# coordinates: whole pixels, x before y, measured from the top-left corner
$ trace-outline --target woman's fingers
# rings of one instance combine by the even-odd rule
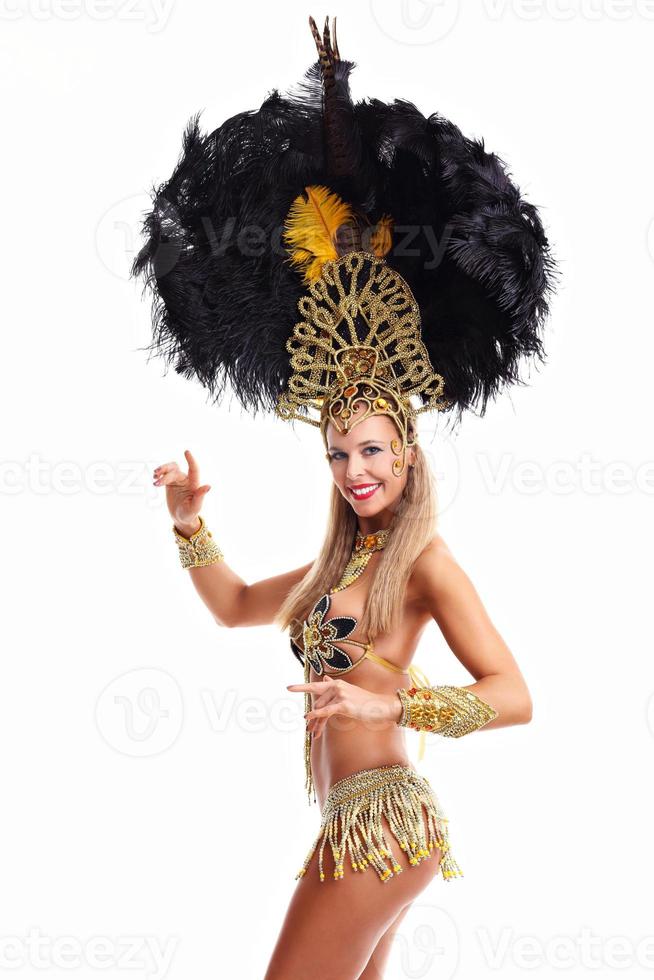
[[[319,734],[326,725],[329,714],[316,716],[315,712],[318,710],[315,706],[306,721],[310,731]],[[332,702],[333,710],[331,714],[337,713],[339,707],[338,702]],[[326,707],[325,705],[321,705],[322,708]]]
[[[165,473],[170,471],[171,468],[176,468],[177,464],[173,461],[166,463],[161,465],[155,468],[153,472],[154,482],[156,483]]]
[[[296,683],[287,685],[287,690],[291,690],[301,692],[309,692],[319,694],[326,690],[327,684],[339,686],[340,680],[332,678],[330,675],[325,674],[321,680],[312,682],[302,683]]]
[[[325,674],[320,681],[287,685],[287,690],[302,692],[310,692],[313,696],[313,708],[306,715],[308,729],[313,733],[314,737],[319,737],[330,716],[343,711],[344,698],[346,691],[345,682],[338,678]]]
[[[313,733],[318,738],[327,722],[328,718],[342,710],[342,706],[335,702],[317,710],[317,714],[315,708],[311,713],[311,718],[308,723],[309,728]]]
[[[157,486],[162,484],[167,485],[173,482],[185,482],[187,479],[191,487],[196,487],[199,480],[199,469],[196,461],[192,454],[189,450],[183,451],[188,464],[188,474],[184,475],[176,462],[172,461],[162,464],[154,469],[153,474],[154,482]],[[210,487],[206,484],[204,488],[199,488],[205,493]]]
[[[341,689],[334,683],[324,683],[319,686],[319,690],[313,697],[313,710],[320,708],[334,701],[338,696]]]
[[[320,735],[328,720],[332,715],[343,714],[343,703],[340,699],[332,701],[328,704],[324,705],[320,708],[315,708],[307,712],[307,723],[309,730],[316,735]]]
[[[155,484],[167,486],[176,483],[182,483],[187,479],[176,464],[170,464],[155,480]]]
[[[332,702],[332,703],[325,705],[320,708],[315,708],[308,712],[307,716],[310,720],[321,719],[328,717],[343,710],[343,705],[339,702]]]
[[[189,450],[185,450],[184,452],[188,465],[188,475],[191,486],[196,486],[199,481],[199,468],[195,459]]]
[[[342,685],[340,679],[327,673],[323,673],[322,677],[317,681],[313,683],[315,687],[316,695],[320,697],[327,693],[338,690]]]

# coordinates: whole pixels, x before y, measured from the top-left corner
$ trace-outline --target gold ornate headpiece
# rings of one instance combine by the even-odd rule
[[[276,414],[284,419],[297,419],[320,427],[325,445],[327,425],[331,421],[339,432],[346,432],[372,414],[385,414],[395,422],[400,436],[391,441],[391,449],[398,458],[393,462],[393,471],[398,477],[404,472],[406,451],[417,439],[415,416],[427,410],[444,410],[452,403],[443,396],[444,378],[434,371],[426,348],[421,338],[419,307],[406,281],[373,251],[353,250],[339,256],[324,258],[316,266],[315,249],[308,260],[305,238],[303,262],[310,283],[308,292],[299,299],[298,307],[303,319],[296,324],[287,344],[292,372],[285,391],[278,398]],[[428,400],[418,408],[411,406],[411,397],[420,395]],[[320,419],[314,419],[299,410],[320,410]]]
[[[185,131],[182,152],[169,179],[158,185],[143,224],[145,240],[131,268],[153,292],[151,352],[160,354],[184,378],[196,377],[218,403],[229,386],[247,411],[274,410],[279,416],[319,425],[324,438],[329,420],[343,433],[371,414],[384,413],[397,425],[392,451],[400,458],[415,435],[414,417],[422,411],[455,407],[454,416],[479,405],[480,415],[505,386],[522,383],[518,366],[525,357],[545,361],[541,336],[557,271],[538,210],[522,197],[504,162],[437,112],[424,116],[410,101],[352,100],[349,77],[356,63],[341,57],[327,17],[322,33],[309,18],[318,56],[293,93],[271,92],[258,110],[234,114],[211,133],[203,133],[196,114]],[[406,262],[393,252],[395,220],[416,231],[414,261]],[[243,248],[252,229],[264,231],[266,242]],[[393,457],[397,474],[404,473],[405,459]],[[284,248],[275,233],[283,225]],[[225,231],[216,249],[216,229]],[[293,313],[301,293],[299,317]]]

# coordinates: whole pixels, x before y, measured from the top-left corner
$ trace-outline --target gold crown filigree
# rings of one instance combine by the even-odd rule
[[[295,326],[286,344],[292,372],[285,391],[279,396],[275,411],[283,419],[297,419],[320,427],[324,441],[329,420],[341,432],[345,432],[371,414],[386,414],[393,418],[402,438],[392,440],[391,448],[399,458],[392,464],[396,475],[402,474],[406,447],[411,445],[409,426],[422,411],[447,409],[452,402],[443,395],[444,378],[433,370],[427,350],[421,338],[419,307],[406,281],[382,259],[369,252],[355,251],[324,263],[320,276],[298,302],[298,308],[303,317]],[[411,406],[410,398],[418,394],[427,401],[418,408]],[[320,410],[320,419],[315,419],[307,414],[309,409]]]

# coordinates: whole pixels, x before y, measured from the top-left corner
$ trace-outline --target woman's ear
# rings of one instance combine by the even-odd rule
[[[407,464],[411,467],[415,466],[416,460],[416,451],[414,446],[412,446],[407,448]],[[413,426],[409,426],[407,433],[409,439],[413,440],[415,432]]]

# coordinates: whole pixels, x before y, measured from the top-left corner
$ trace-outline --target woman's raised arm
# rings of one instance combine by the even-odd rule
[[[223,560],[214,564],[187,569],[198,593],[218,624],[225,627],[253,626],[270,624],[287,595],[312,567],[312,561],[300,568],[250,584],[241,579]]]
[[[218,624],[227,627],[264,625],[272,623],[278,610],[290,591],[309,571],[314,562],[308,563],[300,568],[248,585],[222,558],[210,564],[188,567],[188,572],[198,593]],[[186,475],[175,462],[164,463],[153,471],[154,485],[166,487],[167,505],[176,530],[182,537],[189,538],[200,529],[199,513],[210,485],[200,485],[198,464],[188,449],[185,453],[189,469]]]

